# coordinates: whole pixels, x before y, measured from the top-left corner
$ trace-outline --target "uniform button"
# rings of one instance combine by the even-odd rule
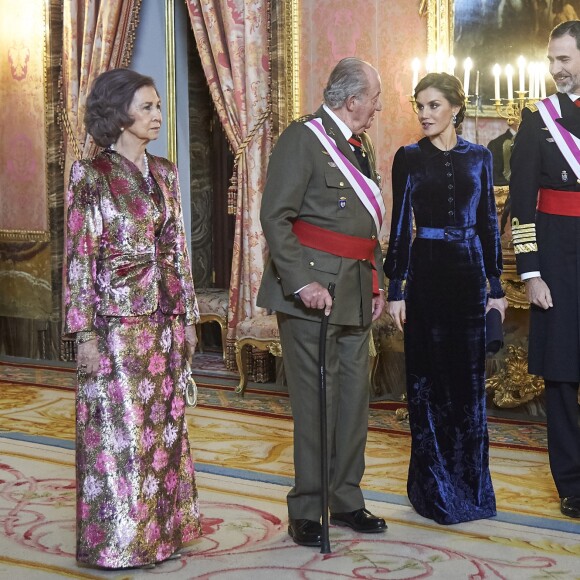
[[[314,265],[314,261],[310,261],[309,264],[312,268]]]
[[[451,165],[450,162],[446,162],[445,165],[447,167],[449,167]]]
[[[360,260],[363,262],[364,262],[368,261],[365,259]]]
[[[374,236],[373,234],[371,237],[372,240],[375,240],[376,238],[375,234]]]
[[[451,184],[449,184],[448,187],[448,189],[451,189],[449,190],[453,189],[454,186]]]
[[[449,151],[445,151],[444,154],[444,156],[449,156]]]
[[[339,182],[339,186],[342,187],[344,187],[344,182],[340,181],[342,182]]]
[[[449,171],[447,174],[447,177],[451,177],[452,175],[451,171],[450,173]]]
[[[448,200],[449,203],[452,203],[454,198],[453,197],[449,197]]]
[[[452,210],[448,212],[448,215],[452,216],[454,214],[453,210]]]

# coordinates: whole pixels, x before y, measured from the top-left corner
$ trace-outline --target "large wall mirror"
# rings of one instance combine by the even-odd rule
[[[528,62],[546,63],[546,50],[549,32],[559,22],[578,18],[580,14],[580,0],[475,0],[424,0],[423,9],[428,15],[428,49],[430,53],[440,52],[446,55],[454,55],[459,70],[467,56],[473,60],[475,70],[480,70],[480,88],[481,103],[486,114],[495,115],[491,102],[494,97],[494,80],[492,69],[496,62],[503,66],[511,63],[517,76],[517,60],[522,54]],[[505,76],[501,76],[502,96],[505,96]],[[554,88],[548,78],[548,95]]]

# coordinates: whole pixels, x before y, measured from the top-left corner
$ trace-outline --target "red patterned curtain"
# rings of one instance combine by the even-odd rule
[[[83,123],[86,99],[93,81],[100,73],[113,68],[129,66],[136,29],[138,24],[141,0],[64,0],[63,21],[63,75],[62,90],[63,106],[62,117],[65,134],[65,176],[68,181],[68,171],[73,160],[93,154],[95,149],[87,135]]]
[[[236,217],[236,221],[229,300],[228,325],[228,341],[230,346],[235,338],[236,323],[247,318],[262,314],[263,310],[256,307],[256,297],[264,268],[265,244],[259,219],[260,203],[271,146],[269,55],[268,44],[269,0],[186,0],[194,34],[211,95],[224,130],[235,154],[235,167],[229,204]]]
[[[138,25],[141,0],[64,0],[63,15],[63,50],[61,119],[64,133],[64,162],[65,190],[68,185],[70,168],[74,160],[94,154],[97,149],[86,133],[83,122],[87,96],[93,81],[100,73],[113,68],[128,66],[131,58],[136,29]],[[66,224],[67,205],[65,194],[64,223]],[[66,247],[66,228],[63,239]]]

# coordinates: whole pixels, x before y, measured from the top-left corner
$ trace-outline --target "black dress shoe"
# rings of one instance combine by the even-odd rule
[[[580,496],[570,496],[572,497],[561,498],[560,507],[562,514],[572,518],[580,518]]]
[[[384,519],[375,516],[364,508],[352,512],[340,513],[335,513],[330,515],[330,523],[334,525],[343,526],[347,526],[358,532],[367,533],[376,533],[385,531],[387,527]]]
[[[316,547],[321,547],[321,534],[322,528],[319,522],[306,519],[289,519],[288,533],[295,543],[300,545]]]

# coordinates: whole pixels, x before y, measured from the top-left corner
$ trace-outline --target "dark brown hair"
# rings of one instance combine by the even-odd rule
[[[107,71],[99,75],[95,80],[87,100],[84,121],[87,132],[91,135],[96,144],[102,147],[106,147],[116,142],[121,133],[122,129],[131,126],[135,120],[127,114],[135,94],[140,88],[148,86],[152,87],[157,91],[153,79],[130,69],[119,68]]]
[[[439,90],[448,101],[452,105],[461,107],[456,116],[456,120],[453,126],[458,127],[464,120],[466,108],[465,103],[465,95],[461,81],[455,76],[445,73],[430,73],[421,79],[415,88],[414,97],[416,99],[419,93],[425,89],[432,88]]]
[[[575,39],[577,48],[580,50],[580,20],[569,20],[571,21],[566,21],[559,24],[551,31],[549,39],[558,38],[568,35]]]

